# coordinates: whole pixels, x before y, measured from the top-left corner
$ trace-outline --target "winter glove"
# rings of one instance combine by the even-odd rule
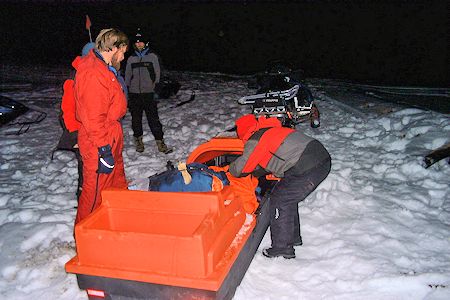
[[[113,171],[114,165],[114,160],[111,149],[111,147],[108,143],[108,145],[104,146],[98,148],[99,159],[98,164],[98,168],[97,173],[105,174],[109,174]]]

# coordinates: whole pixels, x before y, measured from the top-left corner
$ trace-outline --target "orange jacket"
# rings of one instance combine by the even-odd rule
[[[230,182],[230,185],[236,198],[241,202],[246,213],[251,214],[255,212],[258,207],[258,201],[255,192],[259,182],[257,178],[253,176],[238,177],[234,177],[229,171],[229,166],[220,167],[216,166],[210,166],[209,168],[217,172],[224,171],[227,177]]]
[[[75,113],[75,107],[74,84],[74,79],[67,79],[63,85],[63,93],[61,105],[62,115],[65,126],[69,132],[77,131],[80,127],[81,123],[76,120]],[[72,64],[75,69],[79,63],[80,57],[76,57]]]

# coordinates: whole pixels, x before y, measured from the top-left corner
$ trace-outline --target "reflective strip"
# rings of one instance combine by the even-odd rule
[[[105,292],[100,290],[87,289],[87,291],[86,289],[88,295],[91,296],[99,297],[101,298],[105,298]]]
[[[105,166],[110,169],[113,169],[114,167],[114,165],[112,165],[108,164],[101,156],[100,161],[104,166]]]

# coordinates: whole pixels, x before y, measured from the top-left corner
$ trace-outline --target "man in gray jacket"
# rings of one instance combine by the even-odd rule
[[[236,121],[237,135],[245,144],[243,154],[230,164],[229,171],[234,177],[241,177],[250,174],[258,177],[268,174],[272,174],[281,179],[274,187],[270,196],[271,221],[270,222],[272,246],[263,250],[263,255],[267,257],[283,256],[285,258],[295,258],[294,246],[298,246],[302,244],[300,232],[300,224],[298,210],[298,203],[306,198],[329,174],[331,167],[331,158],[328,152],[320,142],[294,129],[282,127],[279,119],[261,117],[257,119],[253,114],[242,116]]]
[[[142,117],[144,110],[151,131],[155,139],[159,151],[166,154],[172,152],[172,149],[168,148],[164,141],[164,135],[162,125],[159,119],[157,103],[154,97],[154,93],[155,85],[160,81],[160,67],[158,58],[156,54],[150,51],[148,44],[148,39],[138,30],[133,43],[135,53],[128,58],[125,73],[125,82],[128,87],[129,97],[129,102],[128,104],[132,118],[132,128],[137,152],[144,152]]]

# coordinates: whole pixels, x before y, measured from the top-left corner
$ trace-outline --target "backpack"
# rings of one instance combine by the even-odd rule
[[[53,160],[55,152],[59,150],[65,150],[74,151],[74,147],[78,142],[78,130],[81,123],[75,119],[75,107],[74,84],[75,84],[74,79],[66,79],[63,85],[63,94],[61,104],[61,112],[59,116],[59,121],[62,129],[62,133],[57,145],[52,151],[51,156],[51,160]]]
[[[192,181],[186,185],[182,175],[182,172],[177,169],[171,169],[159,174],[149,177],[149,191],[175,192],[195,192],[218,191],[222,190],[224,186],[230,184],[224,171],[217,172],[208,168],[208,166],[200,163],[191,163],[186,166],[187,171],[191,175]]]

